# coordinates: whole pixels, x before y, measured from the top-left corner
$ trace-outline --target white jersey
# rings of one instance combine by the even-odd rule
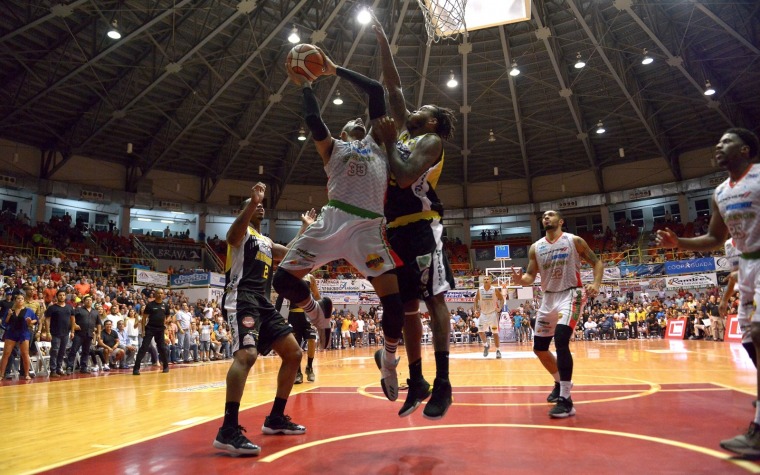
[[[571,233],[563,232],[557,240],[553,242],[548,241],[546,237],[541,238],[535,245],[535,254],[538,265],[538,271],[541,275],[541,287],[543,292],[560,292],[565,290],[582,286],[580,272],[581,260],[574,243],[575,236]]]
[[[345,211],[351,212],[350,208],[341,205],[348,205],[357,209],[352,214],[364,215],[363,211],[368,211],[376,215],[371,217],[383,216],[389,171],[387,158],[384,152],[369,133],[362,141],[345,142],[337,139],[334,143],[332,154],[329,161],[325,167],[325,171],[328,177],[328,199]]]
[[[498,299],[496,293],[497,287],[492,286],[487,291],[483,285],[479,289],[479,302],[481,313],[486,314],[495,314],[499,310],[499,306]]]
[[[739,267],[739,257],[741,253],[736,249],[732,242],[732,238],[729,238],[725,243],[725,255],[728,262],[730,266],[731,271],[736,271]]]
[[[717,187],[714,194],[714,200],[733,240],[733,244],[739,252],[744,253],[760,251],[760,165],[752,164],[749,169],[739,181],[732,183],[730,178],[726,180]]]

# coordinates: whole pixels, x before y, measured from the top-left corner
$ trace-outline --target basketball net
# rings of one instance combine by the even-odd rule
[[[465,20],[465,9],[467,0],[417,0],[423,13],[425,21],[425,25],[428,36],[428,45],[434,42],[439,42],[442,38],[457,39],[460,34],[467,35]]]

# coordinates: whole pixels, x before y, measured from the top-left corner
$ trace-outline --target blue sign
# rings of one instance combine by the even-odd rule
[[[511,258],[510,253],[510,246],[508,245],[496,245],[495,248],[495,259],[509,259]]]
[[[210,286],[210,273],[193,273],[191,274],[175,274],[171,276],[171,286],[174,287],[205,286]]]
[[[689,260],[669,262],[665,262],[665,273],[669,275],[691,273],[711,272],[715,271],[715,260],[711,257],[707,258],[697,258]]]
[[[657,264],[623,265],[619,266],[620,270],[620,277],[622,278],[643,277],[661,275],[664,273],[664,264],[659,263]]]

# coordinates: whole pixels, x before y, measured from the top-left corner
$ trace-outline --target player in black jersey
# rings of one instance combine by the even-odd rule
[[[169,372],[169,365],[167,349],[164,335],[166,318],[169,316],[169,305],[163,301],[164,293],[163,289],[157,289],[154,294],[154,300],[147,303],[143,309],[142,327],[143,337],[142,343],[138,349],[133,370],[133,375],[139,375],[141,362],[145,354],[149,349],[152,339],[155,341],[164,374]]]
[[[453,133],[455,118],[451,110],[433,105],[426,105],[413,112],[407,110],[402,90],[400,77],[395,65],[388,40],[378,20],[374,18],[373,25],[381,55],[383,83],[387,89],[390,112],[399,133],[397,145],[398,154],[389,154],[391,171],[384,214],[388,223],[388,238],[392,247],[403,260],[404,266],[396,270],[406,317],[404,323],[404,340],[410,367],[408,397],[399,412],[400,417],[408,416],[431,394],[430,385],[422,376],[421,355],[422,326],[419,314],[419,299],[424,300],[431,317],[436,366],[436,374],[431,397],[423,412],[424,417],[435,420],[444,416],[452,402],[452,392],[449,376],[450,315],[445,300],[445,292],[454,288],[453,276],[443,249],[442,238],[442,224],[443,206],[436,194],[435,189],[442,170],[444,158],[443,141],[449,139]]]
[[[213,443],[214,447],[236,454],[257,455],[261,450],[243,434],[244,428],[238,423],[238,412],[247,377],[258,355],[268,353],[272,348],[281,357],[282,363],[278,374],[276,395],[270,415],[266,418],[261,430],[265,434],[281,434],[296,435],[305,433],[306,427],[294,423],[283,413],[303,356],[302,351],[292,333],[293,329],[277,311],[270,301],[273,262],[282,259],[287,252],[287,247],[275,243],[259,232],[264,215],[263,200],[266,187],[263,183],[258,183],[252,188],[251,197],[227,233],[228,252],[226,264],[226,287],[222,302],[222,310],[230,326],[233,361],[227,375],[226,399],[224,421]],[[303,224],[300,232],[313,221],[316,214],[313,209],[301,217]]]

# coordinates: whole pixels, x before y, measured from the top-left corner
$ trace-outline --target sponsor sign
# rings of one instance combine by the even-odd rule
[[[456,289],[469,289],[476,288],[475,280],[475,276],[467,276],[461,277],[454,277]]]
[[[136,269],[135,272],[135,282],[140,285],[166,287],[168,284],[168,274],[146,270]]]
[[[372,291],[374,290],[372,285],[365,279],[317,279],[317,285],[320,293],[327,292],[349,292]]]
[[[668,320],[666,335],[666,339],[674,339],[683,340],[685,335],[686,325],[686,318],[679,318],[677,319],[672,319]]]
[[[474,302],[475,296],[477,292],[476,288],[471,290],[451,290],[446,293],[446,302],[457,302],[470,303]]]
[[[710,272],[715,271],[715,259],[711,257],[707,258],[697,258],[688,260],[669,262],[665,262],[665,272],[667,275],[680,274],[704,272]]]
[[[666,284],[666,288],[669,290],[688,289],[709,287],[718,285],[716,273],[713,273],[686,275],[682,276],[669,276],[665,278]]]
[[[715,263],[715,270],[720,271],[730,272],[732,269],[731,263],[729,258],[725,256],[721,256],[719,257],[714,257]]]
[[[210,273],[209,274],[209,282],[211,286],[221,287],[225,287],[226,279],[224,274],[216,273],[212,272]]]
[[[157,259],[187,261],[201,261],[201,251],[199,247],[194,245],[186,245],[174,243],[155,242],[147,241],[142,241],[142,243]]]
[[[193,273],[191,274],[178,274],[172,275],[170,279],[172,287],[209,286],[209,273]]]
[[[485,248],[475,248],[475,258],[477,261],[494,260],[495,256],[495,252],[493,247],[489,247]]]
[[[642,277],[660,275],[664,274],[664,264],[660,263],[656,264],[625,265],[619,266],[620,272],[622,278],[638,277]]]
[[[739,322],[738,315],[728,315],[728,320],[725,326],[725,341],[733,341],[740,342],[742,338],[742,331]]]

